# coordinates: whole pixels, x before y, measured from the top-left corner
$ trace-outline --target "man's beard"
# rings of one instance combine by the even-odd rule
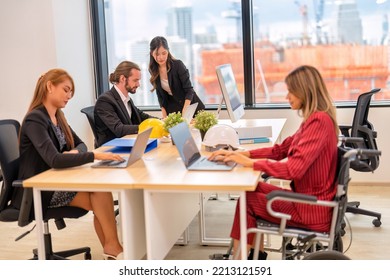
[[[132,88],[128,86],[128,78],[126,78],[125,83],[125,89],[126,89],[128,93],[134,94],[136,91],[137,87]]]
[[[133,88],[126,86],[127,93],[128,92],[132,94],[136,93],[136,88]]]

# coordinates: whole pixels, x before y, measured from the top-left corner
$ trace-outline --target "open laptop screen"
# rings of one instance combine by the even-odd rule
[[[191,134],[187,124],[183,122],[170,129],[170,132],[175,144],[186,167],[190,166],[191,163],[196,160],[201,156],[198,148]]]

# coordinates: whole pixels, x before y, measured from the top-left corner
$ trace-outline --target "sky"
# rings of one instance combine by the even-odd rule
[[[120,0],[111,0],[115,28],[113,32],[117,44],[120,49],[125,47],[123,42],[131,42],[143,40],[150,41],[155,35],[166,35],[167,11],[174,3],[193,6],[193,23],[194,33],[204,33],[210,25],[215,28],[219,42],[233,42],[236,36],[234,19],[222,17],[222,13],[232,6],[232,0],[144,0],[140,1]],[[273,40],[288,37],[301,36],[303,22],[299,7],[307,4],[308,20],[308,32],[315,32],[315,9],[313,4],[321,0],[253,0],[255,10],[259,17],[259,30],[262,35],[267,34]],[[360,16],[363,20],[363,37],[370,43],[379,43],[382,33],[382,26],[383,14],[390,12],[390,1],[380,4],[375,3],[382,0],[324,0],[324,30],[330,30],[332,26],[331,18],[334,14],[336,3],[342,1],[356,1]]]
[[[144,0],[140,1],[118,0],[111,0],[115,13],[115,18],[121,18],[118,25],[130,30],[130,37],[136,40],[144,39],[149,40],[151,36],[147,34],[165,34],[167,18],[166,11],[176,2],[193,6],[194,30],[195,33],[204,32],[208,26],[214,26],[219,32],[220,40],[228,40],[232,28],[235,28],[235,23],[233,19],[223,18],[221,14],[232,6],[231,0],[157,0]],[[302,0],[298,1],[290,0],[254,0],[255,11],[259,14],[259,28],[264,32],[271,30],[279,33],[283,31],[288,32],[289,27],[295,27],[295,32],[298,25],[302,26],[302,19],[298,5],[307,5],[308,9],[309,28],[314,28],[315,22],[315,10],[313,6],[314,1],[318,3],[321,0]],[[356,0],[360,15],[364,18],[367,26],[365,33],[367,37],[372,37],[372,32],[377,33],[377,29],[381,29],[381,23],[382,17],[377,16],[390,11],[390,3],[378,4],[375,2],[384,0]],[[325,0],[324,9],[324,18],[325,22],[330,19],[337,1]],[[118,26],[115,31],[120,38],[129,38],[128,32],[122,32]]]

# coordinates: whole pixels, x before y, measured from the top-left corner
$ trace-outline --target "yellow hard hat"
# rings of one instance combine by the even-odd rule
[[[162,120],[155,118],[149,118],[140,123],[139,128],[139,132],[141,132],[147,129],[152,127],[152,131],[150,137],[151,138],[160,138],[168,135],[166,131],[164,129],[164,123]]]

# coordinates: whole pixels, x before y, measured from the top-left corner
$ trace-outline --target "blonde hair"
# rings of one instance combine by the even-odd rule
[[[28,110],[28,113],[41,106],[46,99],[48,92],[47,83],[50,82],[55,86],[65,81],[66,80],[70,80],[72,87],[72,97],[73,97],[75,90],[74,82],[72,78],[65,70],[61,69],[52,69],[40,76],[37,82],[35,89],[33,98]],[[68,149],[74,148],[74,139],[71,130],[61,109],[57,109],[56,114],[57,121],[59,126],[64,133]]]
[[[290,72],[285,79],[285,82],[290,93],[299,98],[302,102],[302,106],[301,110],[304,121],[306,121],[312,113],[320,111],[325,112],[331,117],[337,136],[339,133],[339,129],[336,117],[336,110],[333,104],[332,99],[328,92],[326,85],[321,75],[317,69],[312,66],[307,65],[303,65]]]

